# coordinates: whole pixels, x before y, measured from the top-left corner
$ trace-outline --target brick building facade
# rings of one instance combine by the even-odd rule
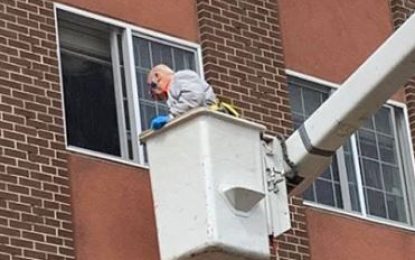
[[[159,259],[151,192],[145,150],[138,143],[136,135],[147,127],[152,115],[165,111],[165,106],[149,100],[143,78],[150,67],[158,62],[167,63],[176,69],[187,68],[202,72],[220,98],[237,106],[244,118],[264,124],[270,133],[288,136],[296,126],[298,111],[293,110],[295,88],[300,87],[304,105],[307,90],[340,85],[410,14],[415,7],[413,1],[353,1],[347,5],[341,1],[325,0],[313,5],[292,0],[187,0],[175,1],[151,0],[98,3],[92,0],[1,0],[0,8],[0,259],[43,259],[52,260],[77,259]],[[353,200],[353,183],[350,179],[346,194],[334,192],[339,187],[344,188],[335,177],[335,166],[331,166],[331,177],[320,183],[330,183],[333,192],[328,195],[316,184],[304,204],[302,198],[292,197],[290,201],[292,229],[270,243],[274,259],[410,259],[415,250],[413,230],[412,166],[403,161],[395,166],[401,177],[398,195],[388,190],[384,175],[375,191],[383,196],[386,204],[371,207],[369,180],[362,169],[364,182],[358,185],[360,200]],[[414,81],[392,97],[392,104],[399,103],[397,110],[389,107],[394,119],[407,116],[412,136],[400,142],[409,145],[414,138]],[[393,168],[395,164],[382,157],[377,159],[379,165]],[[376,140],[385,136],[375,129]],[[363,142],[358,135],[355,142],[360,146]],[[362,154],[356,155],[363,162],[365,158]],[[378,153],[382,147],[377,140]]]

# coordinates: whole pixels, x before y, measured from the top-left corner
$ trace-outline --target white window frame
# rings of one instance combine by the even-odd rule
[[[346,170],[344,162],[343,149],[341,148],[336,152],[339,169],[339,175],[344,209],[334,207],[311,201],[304,200],[304,205],[313,207],[355,217],[373,222],[392,226],[412,231],[415,231],[415,207],[410,203],[415,201],[415,191],[409,187],[415,187],[415,160],[411,135],[407,106],[405,103],[392,100],[388,100],[385,104],[402,109],[403,117],[405,126],[402,130],[404,132],[405,143],[398,139],[400,149],[404,149],[410,156],[403,156],[401,160],[403,165],[404,175],[403,192],[407,193],[404,199],[407,210],[409,224],[402,223],[384,218],[368,215],[365,198],[363,191],[362,177],[359,165],[360,165],[358,154],[356,136],[354,133],[351,137],[351,146],[358,189],[360,208],[360,212],[356,212],[351,210],[349,187],[346,174],[340,174]],[[332,88],[333,90],[337,89],[342,85],[301,73],[287,68],[285,71],[287,75],[291,76],[324,86]],[[397,125],[396,120],[392,124]]]
[[[113,161],[129,165],[142,167],[148,169],[144,159],[144,146],[139,144],[138,136],[141,131],[141,118],[139,106],[135,68],[135,63],[133,53],[133,36],[141,37],[151,41],[166,44],[173,47],[178,47],[195,53],[195,68],[203,80],[204,74],[202,60],[202,53],[200,44],[155,31],[147,29],[131,24],[66,5],[59,3],[54,3],[55,28],[60,78],[60,90],[63,96],[63,83],[58,26],[58,10],[66,11],[70,13],[99,21],[115,27],[123,28],[122,40],[123,48],[123,57],[125,69],[125,81],[128,98],[133,101],[128,103],[128,108],[130,120],[133,155],[133,160],[129,160],[126,156],[128,149],[126,142],[126,126],[123,118],[125,110],[123,108],[122,96],[121,75],[115,73],[114,78],[115,84],[114,84],[116,99],[118,123],[119,123],[120,141],[121,157],[111,155],[87,149],[69,145],[66,133],[67,130],[65,116],[65,107],[64,100],[62,97],[63,126],[65,133],[64,140],[66,149],[70,151],[94,157]],[[117,48],[118,42],[114,32],[111,35],[111,52],[113,58],[120,59]],[[118,64],[113,59],[113,65]]]

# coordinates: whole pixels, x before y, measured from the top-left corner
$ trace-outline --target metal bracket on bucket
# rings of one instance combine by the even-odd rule
[[[267,190],[265,199],[267,214],[268,231],[270,235],[277,236],[290,229],[291,227],[286,182],[284,169],[284,162],[283,150],[279,138],[268,136],[263,136],[263,166],[264,184]]]

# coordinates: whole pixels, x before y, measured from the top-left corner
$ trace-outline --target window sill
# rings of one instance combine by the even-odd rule
[[[304,200],[303,203],[306,206],[327,211],[329,211],[329,213],[334,213],[342,215],[344,215],[356,218],[366,221],[378,224],[381,224],[401,229],[406,231],[415,232],[415,227],[404,224],[399,223],[386,220],[374,217],[366,217],[361,215],[357,213],[349,212],[347,212],[343,210],[335,208]]]
[[[149,166],[130,161],[125,160],[118,157],[113,156],[97,152],[86,149],[81,148],[72,146],[68,146],[66,147],[67,151],[68,151],[88,156],[93,157],[99,159],[110,161],[130,166],[137,167],[147,170],[149,170]]]

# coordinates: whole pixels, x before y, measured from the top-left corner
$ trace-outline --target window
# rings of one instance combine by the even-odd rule
[[[168,114],[168,108],[164,103],[152,101],[146,82],[147,73],[155,64],[163,63],[171,67],[175,70],[188,69],[197,71],[197,46],[190,44],[177,43],[172,37],[158,38],[150,34],[120,23],[109,23],[63,10],[57,9],[59,40],[64,98],[67,143],[69,147],[112,158],[116,158],[137,163],[146,163],[145,149],[138,145],[137,135],[142,131],[148,129],[150,120],[157,114]]]
[[[334,155],[330,167],[320,176],[314,182],[303,195],[306,200],[375,218],[379,218],[406,224],[412,225],[410,196],[407,187],[409,183],[413,183],[412,174],[412,163],[408,152],[410,148],[406,128],[403,109],[395,106],[385,105],[366,122]],[[290,99],[295,129],[299,127],[305,119],[313,113],[328,97],[333,90],[325,86],[290,76],[289,81]]]

